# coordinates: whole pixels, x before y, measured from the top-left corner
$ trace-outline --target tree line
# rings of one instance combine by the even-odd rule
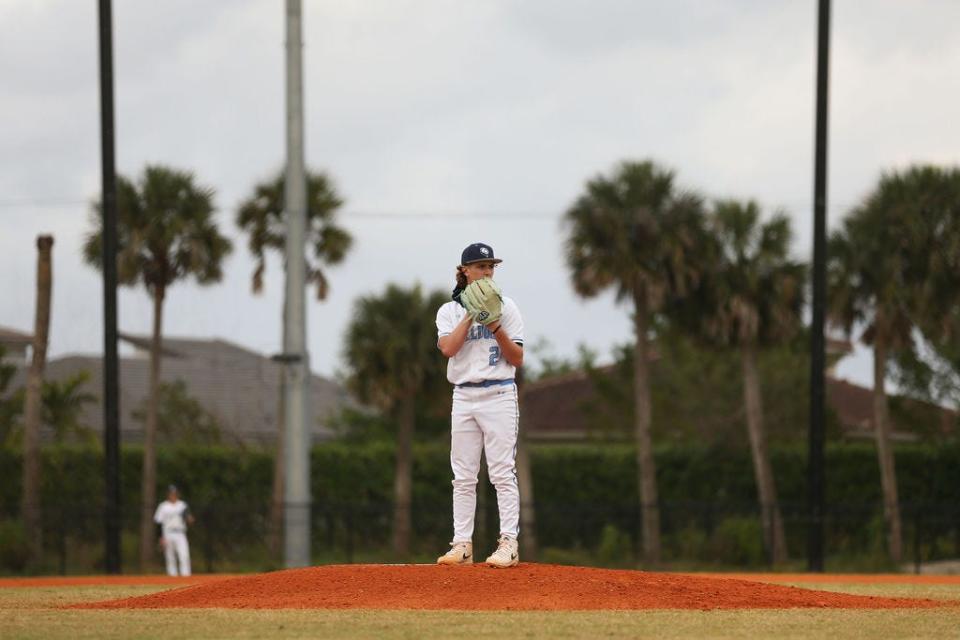
[[[587,299],[611,288],[631,309],[634,328],[632,402],[637,462],[640,526],[645,563],[654,567],[660,560],[659,507],[651,425],[666,418],[652,415],[650,370],[651,344],[667,331],[681,334],[706,349],[739,353],[746,423],[765,537],[774,561],[786,560],[785,537],[767,447],[758,353],[791,342],[804,330],[807,266],[791,255],[793,231],[784,211],[765,216],[754,200],[710,200],[696,190],[679,186],[674,172],[650,160],[624,162],[589,180],[564,214],[565,258],[574,291]],[[872,345],[875,354],[874,419],[891,558],[898,561],[902,553],[895,471],[884,383],[891,368],[898,382],[938,401],[955,400],[960,368],[958,282],[960,275],[960,171],[918,165],[884,174],[874,189],[835,229],[829,242],[829,318],[838,327]],[[152,511],[156,501],[156,441],[162,390],[160,375],[164,303],[168,288],[188,278],[209,285],[221,280],[223,260],[234,248],[215,223],[214,189],[201,185],[192,172],[152,164],[136,179],[118,178],[118,277],[122,286],[142,285],[153,300],[154,315],[150,357],[150,393],[142,414],[145,425],[141,509],[140,561],[146,568],[153,553]],[[410,451],[415,428],[424,418],[441,423],[449,406],[442,358],[435,346],[434,316],[449,293],[390,283],[385,290],[356,300],[343,348],[348,387],[359,400],[381,412],[381,427],[396,438],[397,456],[394,477],[394,549],[402,554],[409,547],[412,458]],[[326,267],[345,261],[354,240],[336,221],[344,202],[326,173],[308,174],[308,255],[304,269],[321,302],[329,290]],[[235,221],[256,261],[251,283],[254,293],[263,287],[267,251],[282,252],[285,242],[282,174],[257,185],[236,210]],[[96,201],[83,255],[88,264],[102,269],[102,207]],[[283,466],[277,464],[274,497],[282,496]],[[353,415],[353,424],[376,425],[367,415]]]
[[[575,291],[587,298],[613,286],[619,298],[632,302],[636,345],[633,359],[636,449],[643,549],[646,562],[654,566],[660,559],[658,500],[651,437],[649,345],[659,326],[672,325],[706,345],[740,352],[746,420],[765,537],[775,562],[786,560],[785,536],[767,450],[756,350],[789,341],[802,327],[806,296],[806,266],[790,257],[791,230],[788,218],[778,213],[763,222],[757,202],[725,200],[708,203],[693,191],[675,186],[675,173],[649,162],[623,162],[609,175],[593,178],[566,215],[569,233],[565,249]],[[960,170],[918,166],[884,174],[872,192],[846,216],[830,237],[828,255],[828,312],[830,321],[850,335],[856,330],[874,352],[874,423],[890,557],[895,563],[902,559],[902,535],[885,386],[890,357],[898,358],[922,378],[925,362],[916,357],[919,342],[927,342],[938,360],[952,363],[960,317],[960,245]]]

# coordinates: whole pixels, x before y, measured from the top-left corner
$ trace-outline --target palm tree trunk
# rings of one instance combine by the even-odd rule
[[[41,465],[40,452],[40,440],[42,389],[46,360],[50,315],[50,305],[52,282],[51,250],[53,243],[52,236],[38,236],[37,287],[32,359],[27,378],[25,403],[24,430],[23,486],[22,509],[29,553],[28,564],[36,568],[42,559],[43,548],[40,488]]]
[[[651,431],[651,409],[649,377],[649,364],[647,330],[648,316],[645,291],[639,284],[634,292],[635,312],[634,318],[636,339],[634,358],[634,371],[635,429],[638,482],[639,487],[642,540],[644,561],[648,565],[657,565],[660,561],[660,527],[655,464],[653,454]]]
[[[414,409],[414,398],[411,394],[402,399],[400,403],[394,488],[394,516],[393,547],[395,554],[402,557],[409,554],[412,525],[411,510],[412,482],[412,444],[415,418]]]
[[[885,383],[887,352],[885,337],[880,330],[878,331],[874,343],[874,390],[873,397],[874,423],[883,495],[884,513],[888,534],[888,548],[891,561],[898,565],[902,559],[902,534],[894,456],[891,443],[891,429],[885,392]]]
[[[533,483],[533,471],[530,467],[530,453],[529,444],[524,436],[526,432],[521,423],[517,435],[517,482],[520,486],[520,532],[524,535],[520,536],[520,554],[529,561],[537,560],[537,515],[534,508]],[[520,397],[520,405],[523,406],[525,384],[523,378],[523,369],[517,369],[517,392]]]
[[[760,501],[764,541],[773,564],[781,564],[788,559],[783,522],[778,503],[775,481],[769,459],[763,421],[762,399],[758,371],[756,345],[747,343],[741,350],[744,381],[744,398],[746,410],[747,424],[759,501]]]
[[[520,542],[522,554],[526,561],[535,561],[538,554],[533,480],[529,454],[529,446],[522,435],[518,435],[517,457],[516,462],[520,495]]]
[[[140,547],[140,570],[145,572],[150,565],[153,557],[155,534],[155,525],[153,521],[153,515],[156,504],[156,443],[160,381],[162,337],[162,314],[165,289],[158,285],[154,291],[154,316],[153,331],[150,354],[150,386],[144,438],[141,498]]]
[[[285,441],[285,405],[284,401],[285,389],[285,373],[286,367],[279,366],[279,389],[277,419],[277,436],[273,475],[271,506],[268,542],[268,548],[273,558],[282,563],[282,551],[284,512],[284,493],[285,459],[284,451]]]

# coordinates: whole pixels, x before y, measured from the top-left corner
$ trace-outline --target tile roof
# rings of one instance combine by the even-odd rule
[[[272,445],[275,441],[279,407],[281,366],[268,357],[227,341],[164,338],[164,356],[161,362],[161,378],[164,382],[185,381],[189,393],[221,420],[226,441]],[[123,358],[119,362],[121,428],[124,441],[142,441],[143,424],[132,417],[149,393],[149,359],[141,356]],[[312,438],[319,440],[333,437],[325,420],[345,405],[354,404],[340,384],[321,376],[312,375],[310,382],[311,409],[313,417]],[[63,380],[84,369],[92,375],[83,389],[99,398],[102,394],[102,360],[100,356],[75,355],[54,359],[48,362],[46,372],[47,379]],[[103,417],[101,404],[97,402],[86,407],[83,422],[102,431]],[[11,384],[11,389],[22,385],[25,369],[21,367]],[[124,336],[129,343],[149,343],[149,339],[139,336]]]

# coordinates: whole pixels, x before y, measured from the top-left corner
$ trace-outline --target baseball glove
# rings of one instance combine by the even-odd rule
[[[462,293],[460,298],[470,316],[476,321],[484,325],[488,325],[500,319],[502,312],[502,296],[499,288],[492,279],[486,278],[472,282]]]

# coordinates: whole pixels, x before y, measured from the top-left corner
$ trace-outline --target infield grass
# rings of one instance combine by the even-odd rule
[[[844,640],[859,638],[956,638],[960,632],[960,606],[935,610],[779,610],[551,612],[468,612],[446,611],[169,609],[161,610],[66,610],[55,608],[67,604],[151,593],[168,588],[160,586],[85,586],[0,589],[0,639],[33,638],[44,640],[99,638],[156,638],[166,640],[178,638],[374,638],[390,640],[408,638],[526,639],[531,638],[788,638]],[[804,587],[863,594],[932,598],[960,601],[960,585],[852,585],[808,584]]]

